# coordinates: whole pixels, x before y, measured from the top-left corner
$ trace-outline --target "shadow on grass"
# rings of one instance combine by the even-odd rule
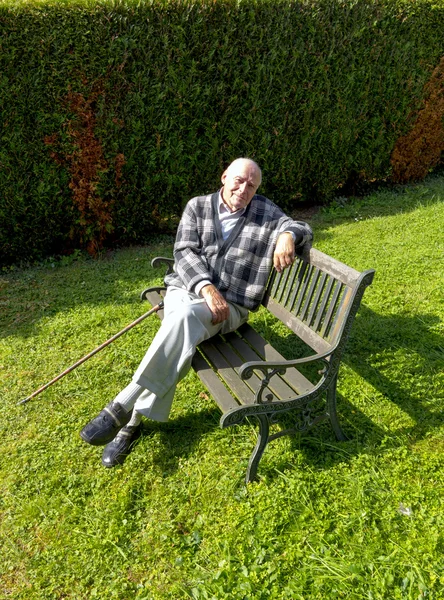
[[[343,362],[376,390],[385,400],[394,404],[414,421],[413,426],[394,429],[383,429],[375,423],[353,403],[353,398],[337,393],[337,402],[340,421],[349,440],[344,442],[338,442],[329,423],[324,423],[303,434],[290,438],[293,451],[302,453],[302,461],[317,469],[327,469],[356,455],[379,452],[383,444],[384,449],[405,445],[407,436],[411,443],[415,443],[427,437],[433,430],[442,426],[442,414],[439,408],[440,399],[429,395],[430,379],[442,372],[444,361],[443,338],[432,330],[440,321],[438,317],[427,315],[381,315],[361,304],[343,360]],[[262,323],[261,329],[266,330],[266,335],[280,352],[289,359],[312,353],[292,334],[282,337],[270,327]],[[283,461],[271,470],[281,470],[287,464]],[[272,471],[267,474],[273,478]]]
[[[348,441],[338,441],[328,420],[314,427],[306,432],[286,437],[290,442],[291,448],[295,455],[295,461],[299,466],[306,465],[316,470],[327,470],[340,463],[348,462],[353,457],[363,453],[367,454],[378,448],[387,435],[387,432],[373,422],[369,417],[350,402],[338,394],[339,418],[344,431],[348,437]],[[268,465],[264,470],[262,462],[259,466],[259,475],[266,473],[268,478],[274,479],[281,472],[288,468],[295,468],[286,454],[282,460],[273,458],[273,465],[269,461]],[[291,426],[292,420],[289,416],[285,422],[286,426]],[[280,443],[279,439],[271,442],[269,448]],[[394,442],[394,445],[400,445],[402,441]]]
[[[172,236],[166,236],[163,241],[156,238],[150,246],[128,248],[106,254],[97,259],[85,258],[78,260],[48,264],[21,270],[5,276],[0,276],[0,339],[13,336],[27,338],[39,333],[40,328],[44,326],[48,318],[84,307],[104,307],[104,309],[132,304],[141,306],[140,314],[150,309],[150,304],[140,302],[140,293],[148,286],[161,284],[164,274],[163,269],[153,269],[150,264],[153,257],[161,255],[171,255],[173,244]]]
[[[441,321],[438,317],[427,315],[380,315],[362,304],[354,325],[353,335],[344,358],[344,362],[383,395],[411,417],[416,422],[409,432],[413,440],[421,438],[433,428],[440,425],[442,420],[439,414],[433,410],[433,404],[439,400],[430,396],[429,385],[430,378],[441,373],[444,362],[444,347],[442,338],[432,330]]]
[[[202,436],[219,427],[220,411],[214,406],[179,416],[163,423],[146,420],[143,421],[143,437],[148,437],[156,433],[160,433],[160,448],[155,451],[153,457],[153,462],[166,477],[175,473],[179,467],[180,459],[190,456],[198,445]]]

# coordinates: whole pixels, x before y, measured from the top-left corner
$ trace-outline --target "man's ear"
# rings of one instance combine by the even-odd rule
[[[224,171],[221,177],[221,181],[223,185],[224,184],[226,179],[227,173],[227,171]]]

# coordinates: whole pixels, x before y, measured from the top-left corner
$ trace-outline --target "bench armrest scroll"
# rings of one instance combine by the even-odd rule
[[[165,275],[165,276],[173,272],[174,259],[165,257],[155,257],[151,262],[151,266],[154,268],[158,268],[159,266],[166,265],[167,269]],[[151,292],[155,292],[159,293],[166,290],[166,286],[155,286],[146,289],[141,292],[140,299],[143,301],[148,300],[147,294]]]
[[[240,367],[239,372],[241,379],[246,380],[252,376],[255,369],[262,371],[266,375],[273,370],[273,374],[278,373],[284,374],[288,368],[295,367],[299,365],[312,363],[320,360],[324,365],[324,372],[327,371],[330,366],[329,357],[333,354],[334,348],[327,352],[303,358],[285,361],[276,362],[262,361],[250,361],[245,363]]]
[[[166,265],[167,269],[165,275],[167,275],[173,272],[174,260],[175,259],[164,257],[156,257],[151,261],[151,265],[153,268],[157,268],[163,265]]]

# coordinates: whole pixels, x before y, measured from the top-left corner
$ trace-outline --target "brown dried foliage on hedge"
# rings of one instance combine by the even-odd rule
[[[397,141],[391,157],[392,171],[392,180],[399,183],[422,179],[431,169],[439,164],[444,150],[444,58],[443,56],[425,87],[425,99],[423,108],[418,112],[416,121],[411,131]]]
[[[57,134],[45,137],[44,141],[47,146],[52,147],[51,156],[58,164],[63,165],[67,168],[71,176],[69,187],[72,191],[73,202],[79,212],[78,220],[71,227],[70,237],[78,241],[91,255],[95,255],[102,246],[104,241],[113,228],[112,223],[112,202],[103,199],[98,190],[101,175],[107,171],[109,166],[105,158],[102,144],[96,133],[95,104],[104,91],[103,81],[99,79],[95,83],[91,92],[87,98],[79,92],[73,92],[70,85],[69,91],[64,99],[63,103],[74,116],[65,123],[65,130],[75,149],[70,153],[64,153],[53,149],[60,146]],[[122,170],[125,160],[124,154],[118,154],[115,159],[115,179],[116,187],[121,186]]]
[[[94,106],[98,98],[103,93],[102,84],[99,80],[88,98],[79,93],[70,90],[66,98],[66,103],[75,116],[67,124],[67,132],[72,139],[76,148],[72,154],[67,157],[71,176],[69,186],[73,194],[73,200],[80,213],[79,223],[81,230],[81,241],[86,244],[87,251],[94,255],[100,248],[107,234],[112,229],[111,202],[103,200],[98,193],[97,188],[100,182],[100,175],[109,167],[104,157],[102,144],[95,134],[96,118],[95,120]]]

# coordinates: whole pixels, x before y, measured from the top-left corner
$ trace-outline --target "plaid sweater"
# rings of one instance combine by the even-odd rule
[[[211,281],[227,300],[252,310],[257,309],[264,295],[270,272],[273,266],[273,255],[278,235],[286,230],[295,233],[297,246],[301,246],[312,239],[312,230],[306,223],[293,220],[285,215],[281,209],[264,196],[255,195],[226,240],[224,241],[218,215],[219,191],[211,195],[193,198],[186,206],[178,228],[174,249],[174,272],[165,278],[165,284],[181,287],[193,292],[195,287],[200,281],[207,280]]]

